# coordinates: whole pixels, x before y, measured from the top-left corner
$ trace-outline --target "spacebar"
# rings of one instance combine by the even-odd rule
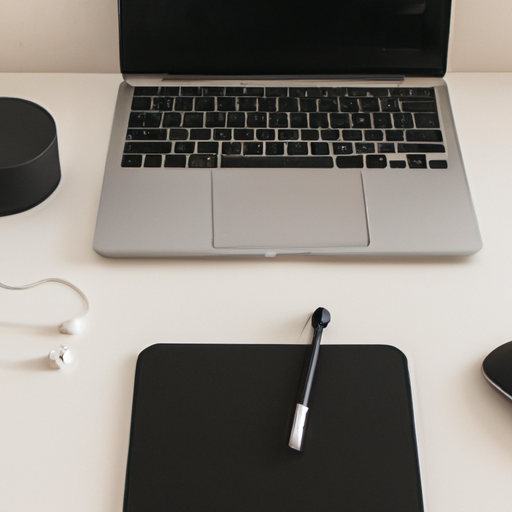
[[[221,161],[221,167],[238,168],[236,167],[247,168],[333,168],[333,157],[325,156],[282,157],[276,156],[249,157],[233,155],[223,155]]]

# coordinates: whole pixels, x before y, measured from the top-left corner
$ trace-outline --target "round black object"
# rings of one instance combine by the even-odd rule
[[[29,209],[37,205],[49,197],[59,184],[61,175],[58,152],[56,126],[52,116],[44,109],[38,105],[29,101],[13,98],[0,98],[0,216],[15,214]]]

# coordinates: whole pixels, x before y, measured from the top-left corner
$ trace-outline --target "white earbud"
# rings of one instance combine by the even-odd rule
[[[48,356],[50,367],[57,369],[61,369],[66,365],[71,363],[73,359],[72,355],[68,348],[62,345],[58,348],[60,349],[55,349],[50,352]]]
[[[33,283],[20,286],[11,286],[0,283],[0,288],[11,290],[25,290],[45,283],[52,282],[58,283],[69,287],[79,294],[83,300],[85,305],[85,311],[82,316],[66,321],[59,326],[60,333],[70,335],[79,334],[84,328],[85,322],[84,317],[89,308],[89,303],[87,298],[83,292],[71,283],[65,280],[57,278],[49,278]],[[60,369],[71,363],[73,358],[71,353],[66,346],[61,345],[59,348],[51,351],[48,356],[50,366],[55,369]]]
[[[69,334],[71,335],[78,334],[83,331],[85,322],[81,316],[80,318],[76,318],[65,322],[60,325],[60,332],[63,334]]]

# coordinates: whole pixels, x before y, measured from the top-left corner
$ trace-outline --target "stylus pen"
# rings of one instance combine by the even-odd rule
[[[289,446],[298,451],[302,451],[302,447],[306,424],[307,417],[309,409],[308,404],[314,378],[315,371],[318,359],[323,329],[330,323],[330,312],[324,308],[317,308],[312,316],[312,324],[314,331],[311,349],[306,357],[305,366],[305,374],[303,379],[295,412],[293,423],[289,440]]]

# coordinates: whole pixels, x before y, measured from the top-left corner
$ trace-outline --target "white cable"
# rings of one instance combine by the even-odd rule
[[[9,290],[16,290],[16,291],[29,289],[43,284],[52,282],[64,285],[74,290],[83,299],[85,306],[85,312],[78,318],[65,322],[61,327],[61,332],[67,334],[74,334],[80,331],[83,327],[81,320],[87,313],[89,309],[89,301],[83,292],[73,284],[63,279],[57,278],[48,278],[32,283],[19,286],[11,286],[0,282],[0,287]],[[73,328],[73,324],[75,324],[75,328]]]

